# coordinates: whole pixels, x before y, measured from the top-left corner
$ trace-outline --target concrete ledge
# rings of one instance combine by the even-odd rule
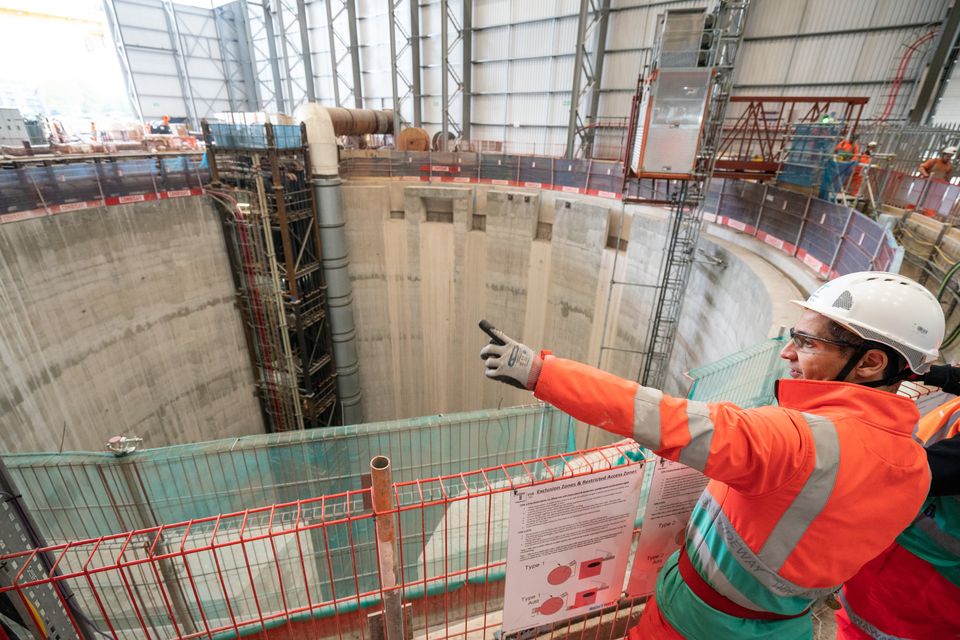
[[[824,283],[815,272],[798,260],[767,244],[758,240],[750,235],[739,232],[726,226],[709,223],[705,223],[704,231],[711,237],[718,238],[732,245],[738,246],[759,257],[774,267],[793,282],[806,297]]]

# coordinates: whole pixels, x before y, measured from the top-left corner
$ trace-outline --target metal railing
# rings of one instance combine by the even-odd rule
[[[466,638],[469,632],[490,637],[500,627],[506,564],[508,494],[514,488],[588,475],[643,462],[639,447],[631,440],[573,453],[571,418],[550,406],[538,405],[340,428],[258,436],[141,451],[122,457],[87,453],[15,454],[3,459],[41,533],[53,544],[41,549],[5,550],[0,563],[9,580],[0,590],[33,607],[42,592],[60,602],[78,638],[94,630],[113,638],[233,638],[261,632],[263,637],[382,639],[372,621],[392,589],[407,603],[407,629],[422,638]],[[777,338],[693,372],[692,400],[730,400],[746,408],[772,402],[774,381],[782,372]],[[384,580],[377,559],[380,548],[375,527],[372,494],[363,474],[369,459],[382,453],[393,457],[395,507],[386,513],[396,525],[398,579],[393,587]],[[562,637],[620,638],[637,617],[639,600],[620,600],[592,618],[581,617],[538,629]],[[637,522],[642,522],[646,485]]]
[[[537,457],[470,471],[398,482],[388,486],[393,509],[374,511],[372,489],[364,488],[93,538],[62,543],[41,549],[0,556],[13,584],[0,590],[28,605],[38,591],[52,591],[68,611],[77,638],[94,631],[111,638],[236,638],[260,632],[261,637],[351,638],[377,640],[385,636],[374,629],[374,615],[391,594],[406,602],[407,632],[423,638],[464,638],[475,632],[486,638],[500,628],[506,567],[508,495],[517,488],[588,477],[606,470],[644,464],[636,443],[625,442],[584,451]],[[388,580],[377,560],[382,545],[373,520],[390,519],[397,540],[396,581]],[[620,619],[619,631],[609,628],[603,637],[622,637],[633,608],[641,600],[620,600],[602,612]],[[563,638],[582,634],[588,618],[583,617],[547,625],[546,630]],[[57,629],[63,639],[75,635],[68,629]]]
[[[708,219],[751,234],[800,260],[825,277],[869,268],[886,269],[897,263],[893,239],[880,225],[852,209],[768,185],[718,179],[713,182],[705,204]],[[155,154],[131,157],[72,158],[60,165],[35,159],[0,170],[0,223],[98,206],[200,194],[210,175],[197,154]],[[442,183],[477,183],[538,188],[617,199],[623,198],[624,170],[620,162],[465,152],[342,151],[341,174],[348,178],[370,177]],[[960,186],[873,169],[867,176],[890,201],[953,221],[960,213]]]
[[[365,177],[445,183],[479,183],[551,189],[564,192],[586,194],[616,199],[621,197],[623,182],[623,167],[621,163],[595,160],[570,160],[554,157],[525,156],[477,152],[404,152],[381,150],[377,151],[344,151],[341,156],[340,171],[342,177],[349,178]]]
[[[899,208],[917,211],[927,216],[954,224],[960,219],[960,185],[935,178],[927,178],[890,169],[872,169],[870,176],[871,183],[876,185],[875,189],[881,202]]]
[[[944,147],[957,145],[960,140],[960,124],[940,125],[913,125],[904,123],[890,124],[883,122],[867,122],[860,128],[860,142],[862,146],[873,140],[878,143],[877,148],[880,152],[891,157],[891,169],[903,173],[912,174],[920,163],[929,158],[936,157]]]
[[[728,401],[742,407],[756,407],[775,404],[775,380],[786,376],[788,366],[787,361],[780,358],[779,354],[787,339],[781,337],[767,340],[742,351],[731,355],[711,364],[693,369],[686,374],[693,380],[688,396],[691,399],[705,402]]]
[[[175,522],[361,488],[366,460],[379,453],[393,458],[396,478],[402,480],[443,475],[496,464],[572,450],[572,418],[544,404],[494,411],[479,411],[360,425],[251,436],[138,451],[120,458],[108,453],[29,453],[1,455],[3,461],[47,541],[55,542],[93,537],[170,522]]]
[[[750,235],[800,260],[824,278],[865,270],[896,270],[902,254],[890,230],[852,208],[823,201],[812,196],[767,185],[731,180],[714,179],[705,203],[707,219]]]
[[[7,222],[89,208],[199,194],[210,179],[200,152],[168,153],[40,157],[22,158],[0,165],[0,224]]]

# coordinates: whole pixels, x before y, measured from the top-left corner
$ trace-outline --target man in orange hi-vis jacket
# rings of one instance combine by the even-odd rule
[[[903,638],[914,640],[937,640],[960,637],[960,493],[960,396],[943,404],[921,418],[914,437],[925,445],[932,479],[929,497],[916,519],[885,551],[862,567],[858,574],[846,582],[840,599],[844,608],[837,613],[837,640],[885,640]],[[934,365],[922,379],[925,384],[939,386],[949,393],[960,394],[960,366]]]
[[[953,173],[953,169],[952,160],[957,151],[956,147],[951,146],[943,149],[938,157],[927,160],[918,167],[918,171],[921,177],[928,178],[933,177],[941,180],[948,181]]]
[[[921,285],[898,274],[863,272],[842,276],[824,285],[799,306],[804,309],[780,355],[789,361],[790,378],[777,383],[778,405],[746,410],[729,403],[703,403],[669,396],[583,364],[536,352],[501,333],[481,351],[488,377],[526,389],[582,421],[634,439],[664,457],[698,469],[712,479],[692,513],[683,548],[671,556],[658,577],[656,591],[637,626],[630,630],[630,639],[742,640],[747,639],[808,640],[813,637],[810,607],[832,594],[866,562],[883,551],[916,515],[927,494],[931,478],[923,449],[910,437],[919,414],[914,402],[895,393],[901,381],[912,372],[923,374],[937,357],[944,333],[944,317],[938,300]]]

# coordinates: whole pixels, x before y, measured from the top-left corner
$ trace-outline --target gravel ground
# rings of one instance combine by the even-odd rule
[[[837,629],[835,619],[835,612],[827,606],[822,606],[813,612],[814,634],[815,640],[835,640]]]

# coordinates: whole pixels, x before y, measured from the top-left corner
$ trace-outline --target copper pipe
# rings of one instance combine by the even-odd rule
[[[393,493],[392,472],[390,460],[387,456],[376,456],[371,461],[372,499],[374,512],[383,606],[384,640],[404,640],[404,634],[402,608],[402,594],[399,588],[399,573],[397,563],[398,554],[395,523],[395,507]]]
[[[342,135],[355,136],[369,134],[384,134],[393,133],[393,110],[387,110],[328,108],[328,112],[333,123],[334,133],[338,136]]]

